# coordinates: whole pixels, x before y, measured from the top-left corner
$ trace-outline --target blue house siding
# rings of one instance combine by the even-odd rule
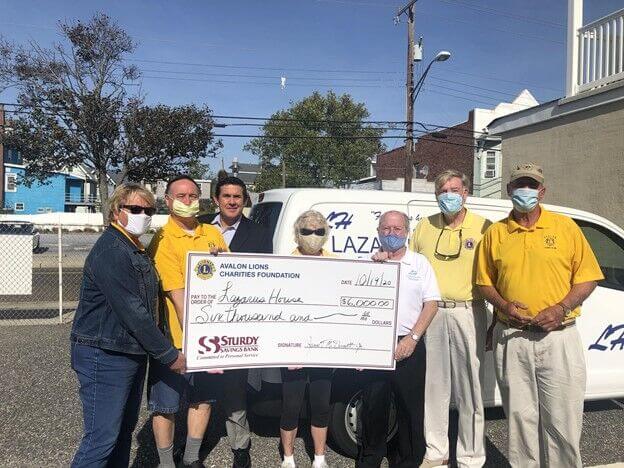
[[[5,166],[5,173],[14,173],[18,174],[18,183],[16,192],[7,192],[5,186],[4,200],[5,208],[14,209],[16,214],[36,214],[44,212],[65,212],[65,202],[66,176],[62,174],[53,174],[47,180],[48,184],[33,183],[31,187],[27,187],[19,183],[20,177],[24,175],[24,169],[7,166]],[[23,210],[19,211],[15,209],[15,204],[23,204]]]

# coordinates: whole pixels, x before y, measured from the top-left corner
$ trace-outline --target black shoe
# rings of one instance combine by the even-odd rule
[[[251,460],[249,451],[249,447],[245,449],[233,449],[232,451],[234,456],[233,459],[233,463],[232,468],[251,468]]]
[[[199,460],[196,460],[189,464],[184,463],[182,464],[183,468],[205,468],[204,464]]]

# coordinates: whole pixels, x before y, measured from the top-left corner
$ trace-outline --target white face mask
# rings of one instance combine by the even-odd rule
[[[127,232],[133,235],[138,237],[146,233],[151,225],[152,217],[145,214],[146,213],[134,214],[126,212],[127,218],[127,223],[124,228]]]
[[[178,216],[185,218],[190,218],[195,216],[199,213],[200,209],[199,201],[197,200],[192,201],[190,205],[187,205],[179,200],[174,199],[172,205],[172,212]]]
[[[306,236],[298,235],[298,246],[301,253],[309,255],[316,254],[320,252],[326,240],[325,236],[319,236],[315,234]]]

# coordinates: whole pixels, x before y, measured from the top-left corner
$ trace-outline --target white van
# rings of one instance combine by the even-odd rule
[[[294,248],[293,225],[297,217],[306,210],[313,209],[324,214],[332,228],[326,248],[343,258],[369,258],[379,248],[376,233],[379,216],[387,210],[398,210],[408,213],[412,230],[419,220],[439,211],[434,194],[330,189],[277,189],[260,194],[258,202],[252,209],[249,217],[273,231],[274,253],[288,255]],[[608,220],[591,213],[557,206],[545,205],[546,209],[572,217],[581,228],[592,247],[605,277],[582,307],[582,315],[577,322],[584,345],[588,373],[586,399],[604,399],[624,396],[624,313],[624,230]],[[333,408],[330,432],[335,443],[348,455],[356,454],[356,436],[359,389],[353,387],[353,371],[336,371],[333,390]],[[470,197],[466,206],[471,210],[493,221],[504,218],[511,210],[511,201]],[[482,385],[485,405],[490,407],[502,405],[496,383],[491,352],[487,354]]]

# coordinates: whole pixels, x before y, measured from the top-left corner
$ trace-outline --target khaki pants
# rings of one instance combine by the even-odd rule
[[[548,333],[522,331],[498,322],[494,335],[494,351],[496,375],[508,422],[508,458],[512,467],[582,467],[579,447],[582,428],[583,406],[586,382],[586,370],[581,339],[575,326]]]
[[[457,462],[459,467],[482,467],[485,462],[484,412],[479,375],[484,353],[487,317],[484,303],[475,303],[472,308],[458,307],[452,309],[440,308],[426,332],[427,358],[425,393],[425,436],[427,448],[425,458],[432,461],[445,460],[449,458],[449,441],[448,437],[449,407],[452,395],[459,413],[459,420],[457,450]]]

